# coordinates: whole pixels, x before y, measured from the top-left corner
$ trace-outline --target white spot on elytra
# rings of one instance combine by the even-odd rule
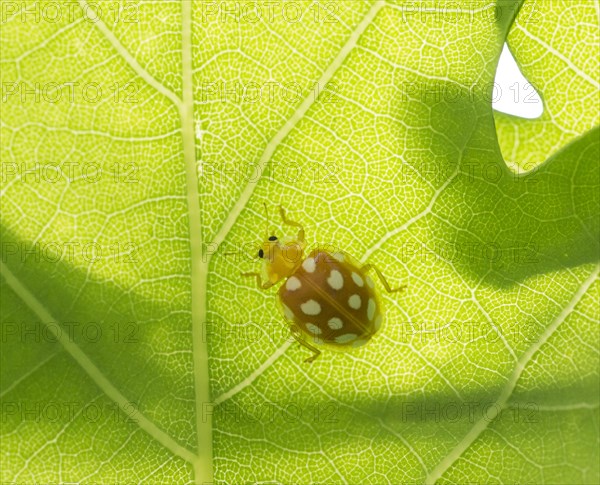
[[[314,300],[311,299],[300,305],[303,312],[307,315],[318,315],[321,311],[321,307],[319,303]]]
[[[293,320],[294,319],[294,315],[290,308],[288,307],[284,304],[282,304],[282,306],[285,318],[289,320]]]
[[[306,327],[309,332],[316,335],[320,335],[322,332],[322,330],[317,326],[311,323],[306,323]]]
[[[368,302],[367,316],[369,320],[372,320],[373,319],[376,308],[376,306],[375,302],[371,297]]]
[[[350,342],[356,339],[358,335],[354,334],[346,334],[335,337],[335,341],[338,343],[342,344]]]
[[[374,283],[371,277],[369,276],[367,276],[366,279],[367,284],[370,288],[374,288]]]
[[[286,289],[291,291],[295,291],[301,287],[301,283],[299,279],[294,276],[292,276],[287,279],[286,284]]]
[[[312,342],[319,345],[323,345],[324,343],[324,342],[321,338],[314,336],[312,337],[311,338]]]
[[[309,273],[313,273],[315,271],[316,265],[314,258],[308,258],[303,261],[302,266],[305,271]]]
[[[367,340],[357,340],[353,342],[352,347],[359,347],[364,345],[369,341]]]
[[[374,323],[374,327],[376,331],[380,329],[382,322],[382,316],[380,313],[376,318]]]
[[[361,276],[355,272],[352,272],[352,278],[356,285],[363,288],[364,282]]]
[[[340,329],[343,327],[343,323],[341,319],[336,317],[332,317],[328,322],[328,325],[331,329],[336,330]]]
[[[343,286],[344,282],[342,274],[338,271],[334,269],[335,270],[332,270],[329,277],[327,281],[330,287],[336,290],[340,290]]]
[[[360,309],[361,305],[361,299],[359,295],[355,294],[348,299],[348,303],[351,308],[356,310]]]

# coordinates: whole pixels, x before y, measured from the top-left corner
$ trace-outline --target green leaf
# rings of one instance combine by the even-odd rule
[[[2,220],[1,480],[18,482],[415,483],[596,483],[600,480],[598,434],[600,281],[600,198],[598,104],[598,11],[588,2],[469,2],[467,9],[454,2],[363,1],[260,3],[264,18],[254,22],[254,2],[132,2],[80,3],[32,2],[2,5]],[[266,202],[275,234],[289,232],[276,215],[279,204],[305,227],[309,244],[335,246],[379,267],[392,286],[407,284],[406,292],[381,295],[387,311],[383,328],[368,346],[344,353],[324,352],[312,365],[302,362],[310,353],[295,343],[277,309],[275,290],[262,291],[239,273],[259,270],[254,251],[264,235]],[[535,121],[493,112],[489,93],[504,41],[544,100],[544,115]]]
[[[508,44],[527,79],[543,93],[544,112],[537,120],[525,120],[497,113],[496,120],[499,141],[505,159],[525,171],[533,169],[558,150],[600,123],[600,114],[596,108],[600,102],[598,75],[600,64],[596,42],[598,38],[598,5],[594,2],[574,2],[554,0],[547,2],[528,2],[524,4],[507,38]],[[527,86],[516,86],[514,92],[504,94],[517,95],[525,100]]]

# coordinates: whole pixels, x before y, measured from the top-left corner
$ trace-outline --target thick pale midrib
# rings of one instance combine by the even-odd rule
[[[106,395],[116,403],[123,412],[135,420],[138,425],[159,443],[176,455],[193,464],[197,463],[198,456],[178,443],[138,410],[132,410],[129,402],[121,393],[102,373],[81,349],[63,333],[58,334],[55,328],[47,327],[57,340]],[[183,111],[182,103],[178,96],[157,80],[139,64],[99,17],[95,24],[117,51],[139,76],[151,86],[173,102],[176,107]],[[0,263],[1,272],[7,283],[13,290],[43,322],[56,321],[46,309],[7,267],[4,263]],[[78,0],[82,8],[91,8],[86,0]]]
[[[120,42],[109,28],[100,20],[95,24],[136,73],[158,92],[170,99],[179,110],[182,126],[183,155],[185,168],[190,238],[193,359],[196,408],[197,455],[188,452],[186,459],[192,463],[196,483],[213,483],[212,448],[212,420],[210,414],[204,415],[204,403],[209,403],[210,399],[207,346],[202,340],[202,326],[205,319],[206,309],[205,303],[206,293],[207,268],[202,263],[202,230],[200,214],[198,183],[196,167],[193,91],[192,38],[192,1],[182,1],[182,64],[183,100],[145,70]],[[79,0],[81,7],[87,6],[87,0]]]
[[[68,353],[82,368],[105,394],[116,403],[123,412],[134,420],[138,425],[158,442],[174,454],[191,463],[196,459],[194,453],[179,444],[170,436],[162,430],[137,409],[132,410],[130,402],[107,378],[75,342],[69,339],[66,332],[58,332],[54,326],[47,326],[47,328]],[[57,321],[37,298],[26,288],[4,263],[0,262],[0,272],[8,285],[35,314],[43,322],[53,322]]]
[[[190,236],[191,271],[192,339],[196,413],[197,455],[193,463],[195,483],[213,483],[212,415],[205,412],[205,407],[210,401],[210,395],[208,361],[208,345],[202,334],[202,327],[206,317],[207,267],[202,260],[202,229],[196,158],[193,85],[192,1],[184,0],[182,4],[182,65],[183,101],[181,105],[181,116],[184,160],[186,176],[187,200]]]
[[[548,340],[571,313],[590,287],[598,277],[600,270],[600,266],[597,266],[591,274],[583,283],[563,310],[548,327],[537,342],[527,349],[519,359],[511,375],[493,406],[489,408],[497,411],[493,417],[485,416],[478,421],[456,446],[428,475],[425,480],[425,484],[434,484],[460,457],[468,448],[487,428],[506,407],[512,393],[527,364],[538,351]]]
[[[318,82],[320,87],[324,87],[332,78],[351,52],[355,48],[360,37],[378,13],[386,4],[384,0],[377,0],[352,33],[332,63],[326,68]],[[294,113],[268,143],[258,162],[257,173],[263,173],[266,165],[279,145],[303,117],[316,100],[312,92],[302,102]],[[212,242],[218,245],[222,243],[250,198],[259,180],[248,182]],[[212,253],[206,259],[210,260]]]

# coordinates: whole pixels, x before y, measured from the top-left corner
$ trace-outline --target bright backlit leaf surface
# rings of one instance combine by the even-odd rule
[[[397,484],[402,483],[596,483],[600,480],[598,422],[599,259],[598,4],[590,1],[448,2],[363,1],[254,3],[193,1],[80,2],[3,2],[1,39],[2,233],[1,480],[6,482],[299,483]],[[325,353],[310,366],[302,361],[310,354],[291,339],[276,306],[276,290],[261,291],[240,273],[259,269],[256,250],[265,230],[264,202],[270,209],[270,230],[285,235],[276,207],[304,224],[309,244],[340,248],[379,267],[393,286],[407,284],[406,292],[382,296],[387,312],[383,329],[367,347],[344,353]],[[491,95],[497,62],[505,42],[545,105],[541,118],[530,120],[493,112]]]

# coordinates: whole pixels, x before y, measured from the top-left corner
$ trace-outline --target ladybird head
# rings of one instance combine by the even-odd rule
[[[287,238],[283,240],[279,240],[276,236],[272,235],[265,239],[261,244],[257,254],[259,258],[263,260],[263,272],[265,277],[273,284],[274,284],[285,278],[289,277],[299,267],[302,262],[303,256],[304,245],[295,239]]]
[[[264,205],[265,211],[266,225],[265,238],[260,245],[257,256],[263,260],[263,277],[267,279],[271,284],[275,284],[280,281],[292,275],[303,261],[304,241],[292,237],[288,237],[281,240],[275,235],[269,236],[269,226],[268,209],[266,203]]]

